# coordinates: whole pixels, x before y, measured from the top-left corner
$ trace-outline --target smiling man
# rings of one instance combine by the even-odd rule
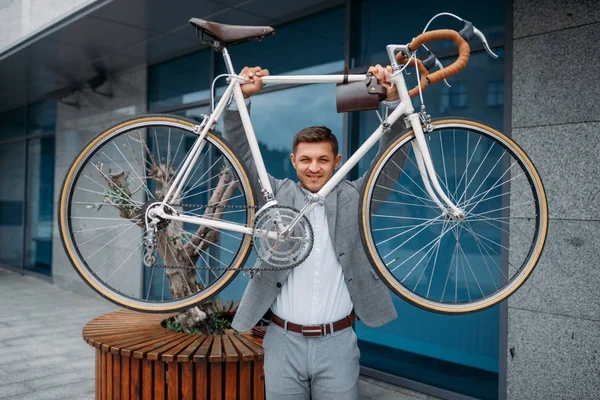
[[[396,318],[397,314],[388,290],[373,270],[363,249],[358,228],[359,195],[364,178],[353,181],[343,181],[327,195],[323,204],[318,206],[307,216],[314,231],[314,242],[312,251],[304,262],[292,269],[264,272],[251,278],[232,324],[239,331],[247,331],[254,327],[267,312],[271,311],[271,320],[263,344],[265,355],[264,367],[267,399],[329,399],[342,400],[358,398],[358,384],[360,352],[352,325],[356,316],[368,326],[378,327]],[[278,205],[301,209],[306,203],[307,193],[317,193],[333,175],[341,160],[337,139],[327,127],[314,126],[300,130],[293,139],[293,152],[290,157],[300,183],[287,179],[280,180],[269,176]],[[251,155],[239,114],[233,104],[224,114],[223,134],[243,163],[251,182],[258,182],[258,174]],[[245,67],[240,74],[248,80],[241,87],[245,99],[263,89],[261,77],[269,75],[268,70]],[[378,65],[368,68],[381,85],[388,87],[387,101],[397,101],[397,91],[388,84],[392,68]],[[398,125],[380,139],[380,150],[385,149],[398,132]]]

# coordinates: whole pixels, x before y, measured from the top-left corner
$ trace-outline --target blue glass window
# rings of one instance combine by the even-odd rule
[[[506,5],[505,1],[496,0],[484,2],[476,1],[444,2],[438,0],[431,2],[386,2],[371,0],[365,0],[360,5],[360,35],[353,47],[358,50],[353,56],[352,66],[362,66],[380,63],[389,64],[389,59],[386,52],[385,46],[389,44],[406,44],[422,32],[430,18],[442,11],[452,13],[473,23],[478,29],[484,33],[488,41],[505,38],[505,28]],[[463,27],[462,23],[451,17],[444,16],[435,20],[427,30],[442,29],[452,29],[459,30]],[[426,45],[434,52],[443,49],[455,49],[454,43],[449,41],[437,41]],[[474,37],[471,42],[477,44],[480,40]]]
[[[211,79],[211,49],[205,49],[200,51],[148,67],[148,98],[149,110],[154,110],[177,106],[194,102],[205,99],[209,96],[209,91]]]
[[[234,67],[238,72],[245,66],[254,66],[258,65],[269,70],[271,74],[325,74],[343,70],[344,60],[344,24],[345,12],[343,7],[338,7],[315,15],[304,18],[276,27],[276,35],[265,38],[262,42],[252,41],[239,45],[231,46],[229,50]],[[218,74],[225,73],[226,69],[222,57],[218,53],[217,70]]]

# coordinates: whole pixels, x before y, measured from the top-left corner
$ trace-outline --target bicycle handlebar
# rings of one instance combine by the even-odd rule
[[[421,45],[436,40],[452,40],[457,46],[459,53],[458,58],[449,66],[439,70],[431,74],[428,71],[419,59],[414,58],[411,60],[417,60],[417,65],[422,76],[420,84],[422,91],[430,84],[436,83],[457,73],[465,67],[470,56],[470,47],[466,40],[456,31],[447,29],[443,29],[423,33],[412,40],[408,45],[408,51],[415,52]],[[396,58],[397,62],[403,64],[407,64],[410,58],[402,53],[397,53]],[[418,85],[409,92],[410,97],[415,97],[418,93]]]

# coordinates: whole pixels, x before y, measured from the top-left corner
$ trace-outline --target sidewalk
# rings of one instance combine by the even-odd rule
[[[84,324],[99,315],[118,309],[119,308],[100,298],[87,297],[64,290],[52,284],[33,277],[22,276],[0,268],[0,399],[21,400],[84,399],[94,399],[94,351],[82,340],[81,331]],[[406,390],[370,379],[361,377],[360,386],[360,400],[414,400],[418,397],[406,396]],[[417,396],[422,400],[428,396]]]

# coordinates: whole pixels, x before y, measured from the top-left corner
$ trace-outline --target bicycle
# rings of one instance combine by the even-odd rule
[[[382,120],[378,128],[340,168],[318,193],[308,194],[306,207],[298,210],[277,205],[240,88],[243,79],[236,74],[227,47],[274,33],[273,28],[229,26],[191,18],[203,41],[224,55],[229,85],[215,107],[211,92],[212,111],[201,123],[174,115],[145,115],[129,119],[99,134],[78,155],[65,177],[59,202],[59,226],[64,249],[77,272],[93,289],[112,302],[128,308],[149,312],[178,311],[210,299],[227,286],[240,271],[256,273],[254,269],[242,267],[254,246],[260,259],[268,265],[265,269],[292,268],[305,260],[312,248],[312,230],[306,217],[399,119],[404,118],[407,128],[372,164],[365,177],[360,199],[359,224],[363,245],[376,273],[393,292],[418,307],[439,313],[460,314],[487,309],[511,295],[528,279],[542,254],[548,225],[547,201],[540,176],[525,152],[512,140],[491,127],[466,119],[451,118],[432,120],[423,106],[422,90],[460,71],[466,65],[471,50],[466,40],[478,36],[489,54],[495,57],[484,36],[471,23],[444,12],[433,17],[420,35],[405,45],[387,45],[387,51],[393,70],[391,82],[398,87],[401,103]],[[230,100],[237,104],[260,180],[250,183],[244,168],[227,143],[212,130]],[[365,81],[366,75],[356,74],[303,76],[264,76],[264,84],[340,83]],[[438,39],[453,40],[460,54],[453,64],[445,68],[423,44]],[[165,292],[165,275],[182,268],[197,284],[177,299]],[[444,14],[463,21],[463,30],[426,31],[431,21]],[[416,68],[418,86],[408,91],[403,74],[408,66]],[[416,113],[410,99],[421,94],[422,109]],[[425,63],[415,56],[422,45],[430,54]],[[264,205],[257,207],[255,193],[264,197]]]

